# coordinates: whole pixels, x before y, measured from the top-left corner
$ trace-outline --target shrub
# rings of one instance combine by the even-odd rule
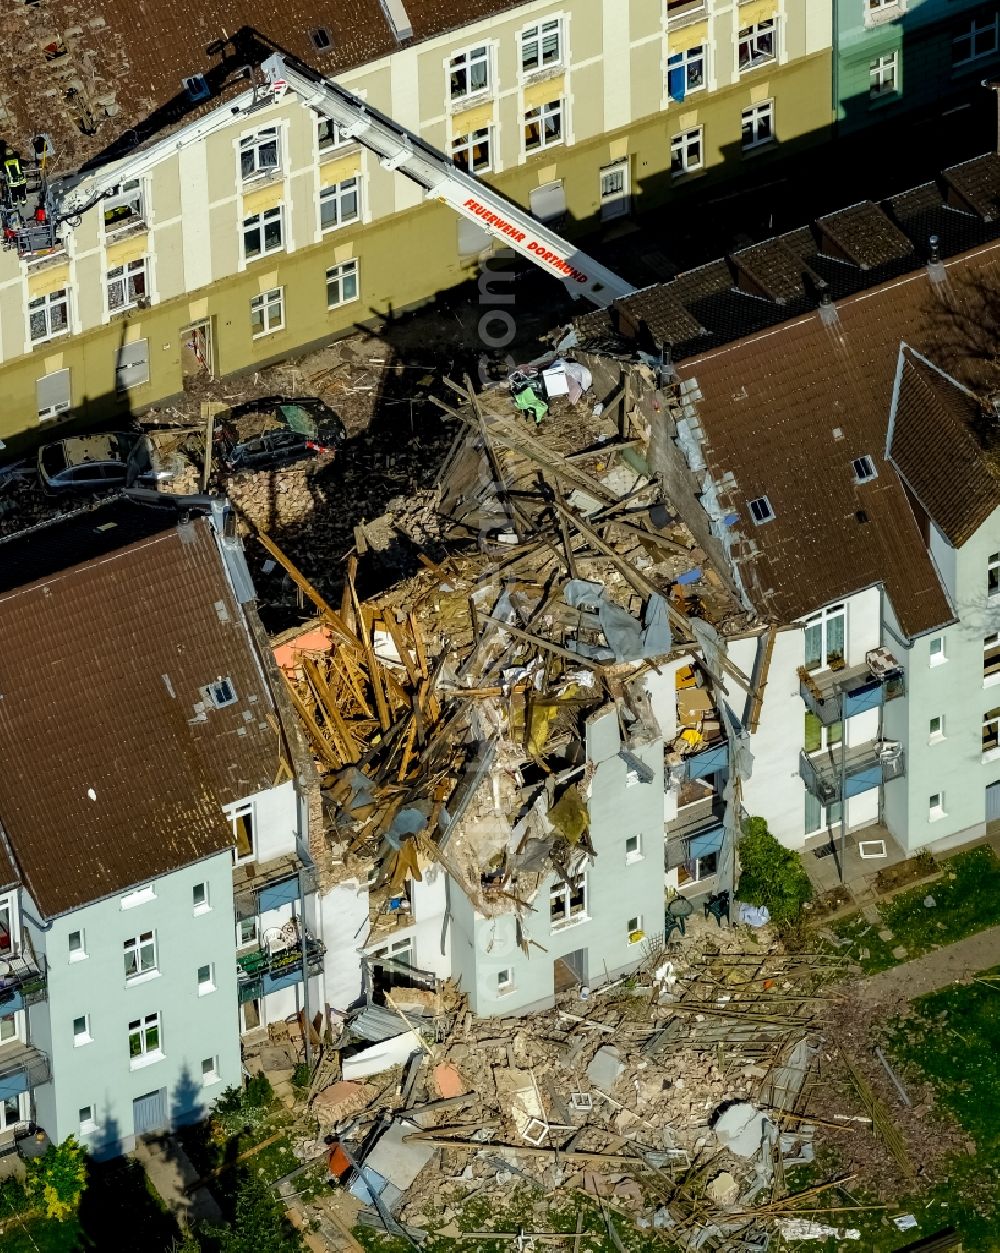
[[[773,921],[780,926],[788,928],[797,919],[803,904],[813,896],[812,885],[798,855],[782,846],[770,832],[764,818],[752,817],[745,820],[739,847],[741,872],[738,889],[739,899],[758,906],[766,905]]]
[[[86,1152],[71,1135],[59,1145],[51,1145],[43,1156],[28,1160],[24,1185],[27,1196],[34,1204],[43,1205],[47,1217],[62,1221],[76,1214],[86,1185]]]
[[[311,1070],[308,1064],[304,1062],[300,1062],[294,1067],[291,1082],[294,1089],[305,1090],[309,1088],[311,1080]]]
[[[241,1172],[236,1198],[234,1220],[231,1227],[214,1231],[220,1241],[220,1253],[260,1253],[265,1250],[269,1253],[301,1253],[302,1240],[287,1218],[284,1206],[269,1187],[252,1172]]]

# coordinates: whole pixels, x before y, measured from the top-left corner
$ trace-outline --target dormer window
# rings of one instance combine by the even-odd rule
[[[235,688],[230,677],[221,677],[201,690],[206,703],[217,709],[224,708],[235,703],[237,699]]]
[[[760,525],[775,519],[775,513],[767,496],[761,496],[761,497],[750,500],[749,505],[750,512],[753,520],[756,525]]]

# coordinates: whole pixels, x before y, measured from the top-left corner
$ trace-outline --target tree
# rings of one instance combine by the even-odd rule
[[[758,906],[766,905],[772,918],[779,926],[792,924],[800,913],[802,905],[814,895],[812,885],[798,855],[785,847],[770,833],[766,821],[758,816],[745,819],[739,847],[739,855],[741,870],[738,889],[739,899]]]
[[[216,1232],[220,1241],[220,1253],[260,1253],[264,1249],[269,1253],[300,1253],[303,1247],[300,1235],[288,1220],[284,1207],[268,1185],[251,1172],[243,1172],[238,1183],[233,1224],[230,1228],[220,1229]]]
[[[58,1145],[51,1145],[43,1156],[28,1160],[25,1179],[25,1191],[34,1204],[44,1205],[47,1217],[62,1220],[76,1214],[86,1185],[86,1150],[71,1136]]]

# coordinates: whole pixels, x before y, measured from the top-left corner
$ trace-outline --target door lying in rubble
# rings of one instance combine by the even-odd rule
[[[554,989],[557,994],[562,992],[569,991],[577,987],[586,985],[587,979],[587,949],[578,949],[554,960]]]
[[[211,319],[183,328],[181,332],[181,359],[183,383],[186,388],[199,381],[207,381],[214,378]]]

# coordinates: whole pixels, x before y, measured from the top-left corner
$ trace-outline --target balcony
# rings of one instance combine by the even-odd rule
[[[902,747],[895,742],[870,740],[842,751],[840,747],[809,756],[804,751],[800,753],[799,773],[811,793],[826,806],[841,799],[841,776],[843,772],[843,794],[846,799],[858,795],[905,775],[905,760]]]
[[[904,694],[904,678],[901,669],[895,665],[874,668],[866,663],[855,667],[811,673],[803,667],[799,667],[800,695],[809,710],[826,726],[878,707]]]
[[[49,1081],[51,1077],[49,1060],[46,1054],[33,1046],[16,1040],[0,1047],[0,1102],[36,1088]]]
[[[725,806],[721,797],[711,792],[702,798],[680,806],[676,818],[665,825],[665,870],[670,871],[694,859],[719,850],[723,842]]]
[[[685,756],[682,762],[682,779],[688,781],[707,778],[718,771],[728,769],[729,747],[727,739],[720,739],[712,742],[698,751]]]
[[[300,899],[299,882],[301,877],[302,895],[315,893],[317,881],[314,867],[303,863],[293,855],[289,854],[266,863],[246,862],[234,867],[233,876],[234,901],[238,917],[246,918],[262,914]]]
[[[292,919],[293,926],[282,927],[280,935],[257,948],[237,954],[238,976],[238,998],[240,1004],[257,999],[303,981],[303,961],[302,942],[297,919]],[[310,974],[322,974],[325,945],[305,932],[305,959]]]
[[[47,983],[45,961],[38,962],[31,951],[26,947],[20,952],[10,952],[0,956],[0,1015],[5,1016],[42,1001],[47,996]]]

